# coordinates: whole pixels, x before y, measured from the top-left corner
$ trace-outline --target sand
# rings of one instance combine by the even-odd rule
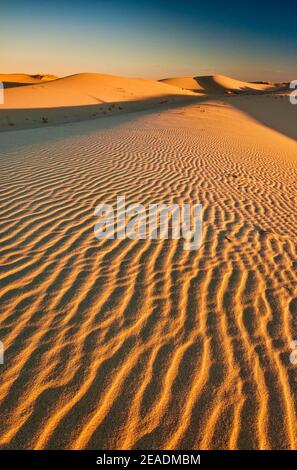
[[[221,75],[215,75],[211,76],[183,77],[168,78],[159,81],[165,83],[177,87],[207,94],[220,94],[228,92],[255,92],[261,92],[273,90],[276,88],[282,88],[283,85],[268,84],[262,83],[253,83],[241,81],[233,78]]]
[[[5,88],[12,88],[32,84],[37,84],[47,82],[53,80],[57,80],[55,79],[59,78],[54,75],[38,74],[34,75],[24,74],[19,73],[17,74],[0,74],[0,80],[3,84]]]
[[[11,128],[28,128],[67,122],[80,121],[86,119],[91,119],[115,113],[134,111],[153,107],[188,99],[192,98],[194,93],[188,90],[184,90],[153,80],[137,79],[92,73],[82,73],[34,85],[12,88],[4,91],[4,104],[0,105],[0,129]]]
[[[1,449],[133,449],[292,449],[297,447],[297,368],[290,361],[290,341],[297,339],[296,206],[297,146],[291,121],[297,108],[289,104],[287,96],[236,96],[208,99],[197,96],[194,103],[158,106],[145,111],[107,116],[87,121],[30,129],[4,131],[0,133],[1,167],[0,209],[1,221],[1,260],[0,337],[5,347],[5,364],[1,365],[0,442]],[[128,203],[186,202],[203,204],[203,240],[200,250],[183,250],[183,240],[97,240],[94,236],[94,209],[98,203],[115,203],[116,196],[125,194]],[[272,110],[281,112],[282,119],[271,118]]]

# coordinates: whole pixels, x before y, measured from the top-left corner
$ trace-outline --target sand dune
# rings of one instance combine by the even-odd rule
[[[7,91],[4,108],[40,108],[70,106],[78,106],[85,105],[111,103],[117,101],[128,101],[150,98],[167,94],[185,94],[178,88],[172,88],[164,84],[157,81],[141,79],[137,79],[91,73],[80,74],[69,76],[45,83],[30,86]]]
[[[225,92],[261,92],[279,88],[279,85],[274,86],[273,84],[253,83],[241,81],[236,79],[221,75],[215,75],[213,76],[182,77],[171,78],[160,80],[162,82],[177,87],[208,94],[221,94]]]
[[[296,141],[274,130],[243,108],[245,99],[262,99],[262,107],[273,103],[283,106],[281,99],[235,96],[226,101],[203,102],[167,110],[159,106],[154,110],[59,126],[1,133],[0,211],[1,259],[0,337],[5,346],[5,364],[1,366],[0,403],[0,443],[2,448],[141,449],[292,449],[297,447],[297,391],[296,368],[289,360],[291,340],[296,338],[297,325],[296,228]],[[128,203],[188,202],[203,204],[203,243],[198,251],[183,251],[183,240],[97,240],[93,234],[95,206],[101,202],[114,204],[118,194],[125,194]],[[74,98],[81,101],[130,99],[128,92],[112,80],[114,91],[93,88],[87,98],[87,88]],[[64,84],[79,80],[74,77],[46,84],[45,91],[56,90],[66,106],[74,99],[64,95]],[[46,92],[38,85],[29,88],[47,103]],[[146,82],[136,81],[140,91],[133,88],[134,97],[144,93]],[[10,102],[17,106],[17,95],[12,95]]]
[[[193,94],[189,91],[170,86],[153,80],[137,79],[98,74],[85,73],[70,76],[55,80],[24,87],[12,88],[5,91],[4,104],[0,106],[0,128],[19,127],[31,127],[38,124],[64,122],[79,120],[122,110],[126,111],[146,108],[156,104],[161,104],[175,99],[188,98]]]
[[[213,100],[219,95],[227,99],[229,93],[246,95],[255,94],[277,94],[281,98],[280,92],[288,93],[287,85],[254,84],[240,81],[225,76],[190,77],[171,79],[160,81],[137,79],[108,75],[84,73],[24,86],[7,89],[4,93],[4,102],[0,107],[0,130],[7,129],[18,129],[45,126],[109,116],[116,113],[124,113],[152,108],[156,106],[166,108],[202,100]],[[243,111],[247,103],[247,112],[258,120],[258,114],[261,121],[282,132],[288,131],[287,135],[296,138],[296,128],[294,121],[296,114],[288,99],[277,103],[270,100],[260,109],[258,100],[249,98],[248,102],[243,102],[236,96],[238,100],[234,105],[243,105]],[[19,74],[20,80],[25,75]],[[27,80],[33,79],[28,75]]]
[[[5,88],[15,87],[24,85],[33,84],[43,83],[49,81],[57,79],[57,77],[53,75],[45,75],[39,74],[35,75],[23,74],[19,73],[17,74],[0,74],[0,80],[4,85]]]

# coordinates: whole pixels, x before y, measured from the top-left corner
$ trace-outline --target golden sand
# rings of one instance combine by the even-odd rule
[[[0,197],[1,259],[0,338],[5,348],[5,364],[1,365],[0,442],[2,448],[99,449],[292,449],[297,447],[297,368],[289,362],[290,342],[297,336],[296,205],[297,147],[290,115],[297,111],[285,98],[264,95],[227,97],[168,108],[159,105],[150,110],[69,124],[1,133],[1,178]],[[184,251],[183,240],[97,240],[94,236],[94,208],[99,202],[114,204],[117,196],[125,194],[127,203],[201,203],[203,207],[203,241],[199,251]],[[277,119],[271,110],[278,110],[283,119]]]

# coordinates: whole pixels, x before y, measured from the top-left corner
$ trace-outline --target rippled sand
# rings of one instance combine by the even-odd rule
[[[1,261],[0,336],[5,348],[5,364],[1,365],[0,406],[1,448],[141,449],[237,449],[297,448],[297,366],[290,363],[290,341],[297,339],[296,260],[296,200],[297,148],[296,141],[263,125],[232,106],[232,100],[251,99],[232,97],[229,105],[219,101],[191,105],[170,110],[143,112],[54,127],[0,133],[1,173],[0,199]],[[125,195],[128,203],[188,202],[203,204],[203,242],[199,251],[184,251],[183,240],[97,240],[94,236],[94,207],[101,202],[114,204],[117,195]],[[259,97],[268,102],[274,98]]]

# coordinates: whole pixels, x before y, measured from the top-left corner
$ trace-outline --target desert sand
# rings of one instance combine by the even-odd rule
[[[189,99],[193,96],[193,92],[152,80],[138,79],[91,73],[84,73],[27,86],[10,88],[4,92],[4,104],[0,106],[0,129],[13,127],[17,128],[36,127],[50,124],[78,121],[95,118],[113,113],[136,111],[168,103],[168,101],[174,102]]]
[[[0,74],[0,81],[3,83],[5,88],[12,88],[25,85],[43,83],[48,81],[55,80],[59,78],[54,75],[39,74],[35,75],[24,74],[18,73],[20,74]]]
[[[5,362],[1,365],[0,406],[0,445],[2,449],[297,449],[297,368],[289,361],[291,340],[297,339],[297,304],[296,247],[297,107],[290,104],[287,94],[272,86],[249,84],[248,91],[235,80],[210,77],[198,91],[175,79],[174,84],[88,75],[79,75],[46,83],[9,89],[4,106],[0,107],[1,186],[0,190],[1,240],[0,251],[1,259],[0,338],[5,348]],[[203,239],[201,249],[190,251],[183,250],[183,240],[97,240],[94,235],[94,209],[100,202],[114,204],[118,195],[125,195],[128,203],[201,203],[203,207]],[[96,116],[90,116],[88,106],[107,106]],[[62,116],[72,114],[71,123],[63,123]],[[39,122],[46,109],[48,122]],[[244,94],[226,94],[234,89]]]
[[[170,78],[159,80],[163,83],[189,90],[196,91],[206,94],[220,94],[228,91],[235,92],[260,92],[273,90],[276,88],[281,88],[281,85],[277,85],[264,83],[253,83],[241,81],[236,79],[221,75],[215,75],[211,76],[183,77]]]

